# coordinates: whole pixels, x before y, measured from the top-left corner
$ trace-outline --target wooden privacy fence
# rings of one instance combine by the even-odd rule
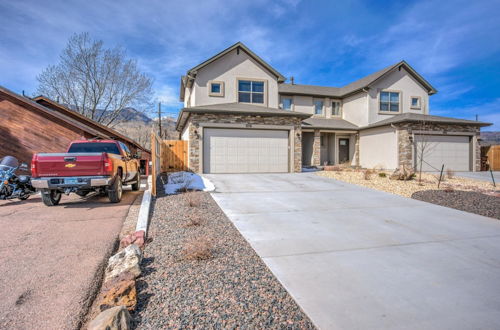
[[[491,170],[496,171],[500,170],[500,145],[492,145],[487,152],[487,161]]]
[[[187,168],[188,146],[188,141],[176,140],[161,140],[159,136],[152,131],[151,138],[152,171],[152,193],[155,197],[157,192],[156,182],[158,177],[161,173],[181,171],[185,171],[189,169]]]
[[[186,171],[187,169],[188,142],[189,141],[177,140],[164,140],[162,145],[161,164],[163,172]]]

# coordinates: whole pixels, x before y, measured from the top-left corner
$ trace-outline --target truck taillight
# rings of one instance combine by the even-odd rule
[[[108,156],[109,155],[105,154],[104,161],[104,171],[109,174],[112,174],[113,172],[113,164],[111,160]]]
[[[32,158],[31,165],[31,176],[34,177],[38,177],[37,168],[38,164],[37,163],[37,158],[35,153]]]

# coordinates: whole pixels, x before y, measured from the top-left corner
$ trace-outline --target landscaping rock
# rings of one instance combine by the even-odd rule
[[[117,306],[106,310],[102,312],[92,321],[90,323],[87,330],[126,330],[130,329],[130,323],[131,319],[130,315],[128,311],[125,307],[121,306]]]
[[[139,265],[142,257],[142,253],[140,249],[137,245],[133,244],[128,246],[124,249],[111,257],[108,262],[108,265],[106,269],[105,281],[109,280],[116,276],[120,275],[121,273],[126,271],[132,274],[136,277],[141,274],[141,270]]]
[[[144,248],[145,240],[145,231],[141,230],[126,236],[120,241],[120,248],[124,248],[132,244],[134,244],[138,246],[138,247],[142,249]]]
[[[395,180],[403,180],[405,181],[413,179],[413,178],[415,174],[414,170],[403,165],[404,166],[401,166],[397,169],[391,174],[390,179]]]
[[[125,306],[129,311],[133,311],[135,309],[137,302],[137,295],[135,283],[134,279],[130,280],[122,281],[117,282],[114,286],[105,291],[102,292],[98,299],[98,305],[100,310],[103,311],[112,307],[119,306]]]

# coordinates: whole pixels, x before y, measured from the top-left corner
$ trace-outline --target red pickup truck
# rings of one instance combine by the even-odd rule
[[[32,176],[32,186],[40,190],[44,204],[48,206],[57,205],[60,201],[62,193],[69,194],[73,192],[83,197],[92,191],[98,191],[107,195],[112,203],[120,202],[123,191],[123,185],[131,184],[132,190],[140,190],[139,155],[132,155],[126,145],[121,142],[113,140],[81,140],[70,143],[67,153],[39,153],[33,155],[31,166]]]

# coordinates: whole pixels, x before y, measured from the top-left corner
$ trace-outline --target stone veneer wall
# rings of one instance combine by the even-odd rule
[[[314,130],[313,148],[312,161],[312,166],[320,166],[321,146],[321,135],[320,130]]]
[[[201,172],[201,166],[200,151],[202,140],[202,135],[200,123],[235,124],[260,125],[294,126],[294,130],[293,134],[294,144],[293,157],[294,161],[293,168],[294,172],[301,172],[302,168],[302,145],[301,118],[289,116],[278,116],[274,117],[228,114],[209,114],[191,113],[188,120],[189,130],[189,169],[194,172]]]
[[[410,139],[413,130],[418,131],[441,131],[445,132],[449,135],[453,135],[454,132],[470,132],[475,133],[473,137],[473,144],[475,155],[475,164],[473,164],[473,170],[480,171],[481,162],[480,161],[480,148],[478,144],[477,137],[480,133],[480,128],[476,126],[448,124],[443,124],[425,123],[425,126],[421,123],[404,123],[400,124],[395,124],[397,130],[398,144],[399,166],[413,167],[413,152],[412,143]]]

